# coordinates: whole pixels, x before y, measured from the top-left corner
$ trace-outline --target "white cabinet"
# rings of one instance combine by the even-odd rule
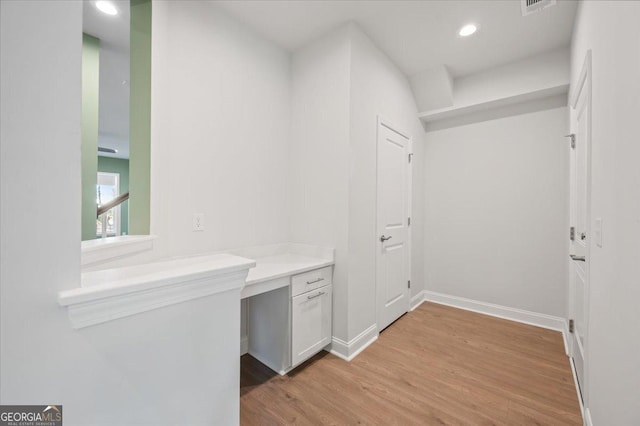
[[[332,284],[332,266],[317,269],[304,273],[292,276],[291,279],[292,294],[294,297],[306,292],[328,285]]]
[[[288,286],[263,293],[247,298],[247,321],[248,353],[279,374],[284,374],[321,350],[331,342],[332,326],[332,265],[300,274],[291,276]]]
[[[292,347],[291,360],[293,366],[297,365],[316,353],[331,342],[332,293],[332,285],[327,285],[299,295],[292,298],[292,336],[291,343]]]

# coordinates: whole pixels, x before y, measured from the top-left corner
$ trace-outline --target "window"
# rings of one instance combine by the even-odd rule
[[[98,172],[96,192],[97,196],[96,202],[98,206],[106,203],[119,196],[119,185],[120,177],[119,173]],[[115,236],[121,234],[120,205],[111,209],[96,219],[96,236],[101,237],[103,233],[103,220],[105,221],[106,231],[106,236]]]

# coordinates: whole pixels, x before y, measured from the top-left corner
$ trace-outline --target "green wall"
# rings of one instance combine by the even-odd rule
[[[82,170],[82,219],[81,230],[82,240],[96,239],[96,207],[97,163],[99,93],[99,71],[100,41],[96,38],[83,33],[82,72],[82,107],[81,130],[82,141],[81,146]]]
[[[120,177],[119,184],[119,193],[122,194],[129,191],[129,160],[116,158],[97,156],[97,171],[100,172],[119,173]],[[121,204],[121,234],[129,234],[129,201],[126,201]],[[95,225],[94,227],[94,233],[95,231]]]
[[[139,235],[150,233],[150,147],[151,77],[151,0],[131,0],[130,57],[130,193],[130,234]]]

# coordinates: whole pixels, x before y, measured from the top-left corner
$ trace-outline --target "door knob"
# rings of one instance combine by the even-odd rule
[[[385,235],[383,235],[380,237],[380,241],[383,242],[384,242],[391,239],[392,237],[393,236],[385,237]]]

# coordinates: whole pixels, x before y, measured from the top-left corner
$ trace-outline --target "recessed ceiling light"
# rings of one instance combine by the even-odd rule
[[[108,1],[104,1],[100,0],[101,1],[96,1],[95,5],[100,11],[108,15],[115,15],[119,14],[117,9],[112,3]]]
[[[477,29],[476,25],[472,24],[468,24],[464,26],[459,30],[459,35],[462,37],[466,37],[471,35],[475,33]]]

